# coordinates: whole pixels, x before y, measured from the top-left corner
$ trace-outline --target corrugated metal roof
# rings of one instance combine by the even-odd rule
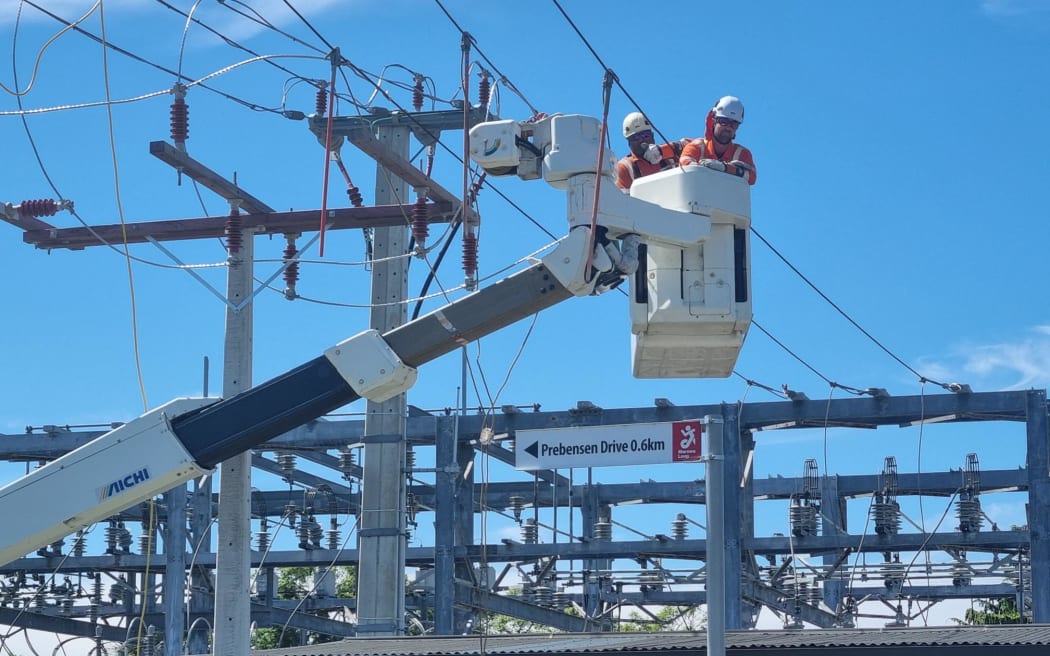
[[[705,650],[707,637],[705,632],[662,632],[656,633],[519,634],[515,635],[382,638],[358,638],[322,645],[252,652],[257,656],[479,656],[496,656],[503,654],[642,652]],[[824,648],[973,645],[982,646],[1011,645],[1050,645],[1050,625],[992,625],[976,626],[868,629],[836,629],[793,631],[731,631],[726,634],[727,650],[755,648]]]

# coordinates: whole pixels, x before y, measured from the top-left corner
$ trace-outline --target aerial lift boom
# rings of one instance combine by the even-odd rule
[[[229,399],[181,398],[160,406],[0,489],[0,516],[21,518],[0,534],[0,564],[5,564],[211,470],[221,462],[362,397],[380,402],[405,391],[415,382],[417,367],[466,344],[574,296],[594,294],[598,270],[613,269],[605,250],[594,247],[591,218],[614,239],[635,234],[652,250],[703,259],[698,250],[712,234],[712,221],[737,221],[737,215],[721,219],[707,204],[682,200],[682,193],[737,198],[727,204],[740,206],[737,189],[747,197],[747,185],[726,190],[725,184],[736,185],[740,179],[701,168],[667,177],[666,183],[677,199],[672,209],[619,192],[613,184],[611,158],[595,167],[601,131],[595,118],[580,116],[554,116],[537,123],[491,122],[472,129],[472,157],[492,174],[517,174],[525,180],[542,176],[552,185],[567,190],[570,231],[548,254],[521,271],[384,334],[369,329],[334,346],[315,359]],[[750,318],[750,304],[741,304],[729,323],[745,327]],[[742,269],[743,252],[716,258],[731,271]],[[695,303],[681,289],[670,305]],[[649,261],[639,271],[659,272],[660,263]],[[729,373],[696,370],[697,378]],[[665,299],[651,298],[647,306],[666,306]],[[722,334],[715,345],[720,354],[726,349]],[[647,305],[636,289],[632,302]],[[710,315],[695,314],[696,321],[709,322]],[[647,193],[658,197],[659,180]],[[689,173],[694,181],[685,183],[677,176]],[[667,292],[649,284],[650,295]]]

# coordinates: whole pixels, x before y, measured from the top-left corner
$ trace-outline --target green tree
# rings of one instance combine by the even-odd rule
[[[316,567],[289,567],[277,570],[278,581],[277,586],[277,599],[300,600],[313,592],[314,585],[313,578]],[[251,642],[252,647],[256,649],[270,649],[295,646],[300,644],[302,637],[299,629],[280,625],[257,628]],[[333,568],[336,579],[335,593],[341,597],[356,597],[357,576],[355,566],[341,566]],[[306,636],[306,644],[319,644],[338,640],[342,637],[310,632]]]
[[[357,590],[357,580],[356,567],[352,566],[338,566],[334,568],[337,577],[336,590],[337,597],[356,598]]]
[[[954,620],[960,624],[977,625],[1002,624],[1018,624],[1029,623],[1028,619],[1022,617],[1014,598],[1004,598],[1000,599],[984,599],[976,600],[977,608],[967,609],[963,620]]]
[[[484,611],[481,615],[481,620],[476,628],[477,632],[496,634],[522,634],[527,633],[550,632],[549,627],[538,625],[533,622],[506,615]],[[508,595],[522,595],[522,587],[513,587],[506,590]]]
[[[699,607],[693,606],[688,607],[666,606],[657,611],[654,617],[642,615],[636,612],[631,613],[628,621],[619,623],[616,630],[623,632],[698,631],[706,627],[706,613],[702,612]]]
[[[996,599],[981,599],[975,600],[976,608],[967,609],[963,619],[952,618],[957,624],[978,625],[1003,624],[1021,624],[1030,623],[1030,619],[1023,617],[1017,605],[1015,598],[1011,597]],[[1028,530],[1028,525],[1016,525],[1012,524],[1009,530],[1014,531]],[[1018,557],[1024,557],[1020,553]]]

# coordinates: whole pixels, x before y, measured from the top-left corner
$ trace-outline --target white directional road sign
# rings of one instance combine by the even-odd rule
[[[702,456],[701,441],[703,423],[699,420],[662,423],[611,425],[529,430],[517,430],[515,436],[515,469],[527,470],[656,464],[700,461]]]

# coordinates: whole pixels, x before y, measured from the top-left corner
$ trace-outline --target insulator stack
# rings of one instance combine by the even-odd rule
[[[99,613],[102,596],[102,589],[101,572],[95,572],[92,583],[92,591],[89,598],[88,615],[89,624],[97,624],[99,617]]]
[[[872,504],[870,515],[874,522],[874,530],[877,535],[898,535],[901,525],[901,516],[899,503],[895,501],[881,501],[880,495],[876,495],[876,501]]]
[[[328,103],[328,94],[326,86],[321,86],[317,91],[315,95],[315,112],[318,117],[324,116],[326,112]]]
[[[154,656],[155,652],[154,648],[156,637],[154,633],[154,627],[150,626],[148,631],[143,635],[141,644],[138,652],[139,656]]]
[[[416,462],[416,455],[413,448],[411,446],[407,446],[405,453],[405,472],[410,474],[415,468]]]
[[[296,520],[299,510],[295,503],[290,502],[285,506],[284,513],[284,517],[286,518],[288,527],[294,529],[296,526]]]
[[[323,531],[320,525],[316,520],[313,515],[308,515],[303,518],[298,529],[297,534],[299,538],[299,548],[309,550],[320,547],[320,542],[323,535]]]
[[[475,289],[477,281],[476,276],[478,261],[478,242],[476,234],[472,230],[468,230],[463,234],[462,253],[463,268],[465,273],[465,285],[467,289],[471,291]]]
[[[524,521],[521,526],[521,533],[522,539],[525,544],[537,544],[538,540],[538,526],[536,523],[535,519],[529,518]]]
[[[806,600],[813,606],[818,606],[823,600],[823,595],[820,581],[814,577],[811,581],[808,587],[808,596]]]
[[[43,610],[46,606],[46,588],[44,584],[41,584],[37,589],[33,597],[33,603],[38,610]]]
[[[562,610],[571,607],[571,600],[569,594],[562,589],[560,589],[553,594],[552,604],[555,609]]]
[[[74,538],[71,550],[73,557],[79,558],[84,555],[86,546],[86,539],[83,530],[78,530]]]
[[[295,454],[284,452],[278,452],[276,455],[276,459],[277,463],[287,479],[295,469],[297,460]]]
[[[333,550],[338,549],[341,544],[341,534],[338,523],[337,517],[333,515],[330,519],[329,529],[325,532],[326,542],[327,549]]]
[[[170,108],[170,136],[176,148],[185,151],[185,143],[188,138],[188,105],[185,101],[185,87],[181,85],[176,85],[173,90],[175,98]]]
[[[125,577],[121,575],[118,580],[109,587],[107,595],[111,604],[115,604],[120,603],[127,588],[127,582]]]
[[[299,543],[298,545],[300,549],[311,549],[310,538],[310,529],[308,520],[304,516],[304,518],[297,530],[297,534],[299,539]]]
[[[353,471],[356,467],[356,456],[354,452],[349,450],[340,451],[338,458],[338,465],[344,479],[349,480],[353,477]]]
[[[420,194],[416,200],[412,210],[412,222],[411,226],[413,237],[416,243],[416,251],[418,255],[424,254],[424,249],[429,232],[429,209],[426,202],[426,198],[424,194]]]
[[[610,521],[602,519],[594,523],[593,538],[597,541],[611,541],[612,537],[612,525]]]
[[[983,514],[980,503],[979,498],[974,497],[969,499],[961,499],[956,502],[956,515],[959,520],[958,531],[965,533],[975,533],[981,530],[983,523]]]
[[[312,548],[319,548],[324,534],[324,531],[321,525],[312,514],[309,516],[308,527],[308,535]]]
[[[131,532],[126,527],[122,520],[119,524],[119,529],[118,540],[121,552],[124,553],[130,553],[131,547],[134,541]]]
[[[885,562],[882,567],[880,573],[883,579],[885,587],[891,590],[896,590],[900,588],[904,579],[905,565],[898,560]]]
[[[819,523],[818,506],[809,504],[805,505],[800,504],[797,499],[792,499],[791,505],[789,509],[789,519],[792,535],[799,537],[816,536],[818,531]]]
[[[185,143],[188,136],[188,106],[183,98],[177,98],[172,104],[170,109],[171,113],[170,118],[171,137],[176,147],[181,149],[185,149]]]
[[[106,554],[118,554],[118,543],[120,531],[120,527],[115,519],[110,519],[104,530],[104,535],[106,546]]]
[[[298,250],[295,243],[296,236],[286,235],[287,244],[283,252],[283,261],[285,265],[283,276],[286,286],[284,293],[286,299],[293,300],[297,297],[296,284],[299,278],[299,273]]]
[[[518,495],[514,495],[509,498],[509,503],[515,520],[519,522],[521,521],[521,516],[524,505],[524,498]]]
[[[363,198],[359,188],[355,185],[350,185],[347,189],[347,194],[352,206],[355,207],[363,207]]]
[[[644,570],[639,575],[638,580],[641,585],[642,591],[658,591],[663,589],[663,580],[659,571],[653,570]]]
[[[424,79],[422,75],[416,74],[414,77],[415,82],[413,90],[412,100],[412,104],[415,111],[421,111],[423,106],[424,96],[423,81]]]
[[[255,536],[256,540],[257,550],[264,553],[269,547],[270,543],[270,535],[268,529],[268,522],[265,517],[261,519],[259,530]]]
[[[60,207],[59,203],[51,199],[37,199],[33,200],[23,200],[19,205],[18,210],[21,215],[29,217],[34,217],[51,216],[55,215]]]
[[[490,82],[488,74],[483,73],[481,76],[478,89],[479,99],[479,103],[482,107],[486,107],[489,105],[490,97]]]
[[[73,609],[75,600],[71,596],[67,595],[61,599],[61,606],[60,611],[61,615],[66,616],[71,616]]]
[[[973,573],[964,556],[960,556],[959,560],[953,563],[951,568],[952,584],[957,587],[971,585]]]
[[[243,221],[238,208],[232,207],[226,223],[225,230],[227,245],[227,249],[230,254],[234,254],[239,252],[243,241]]]
[[[550,587],[543,585],[538,585],[533,588],[533,598],[536,605],[544,607],[552,607],[553,603],[553,591]]]
[[[156,545],[156,529],[153,527],[148,527],[144,525],[139,537],[139,550],[140,554],[157,553]]]
[[[688,532],[688,522],[684,513],[678,513],[672,523],[671,531],[673,539],[679,540],[686,539]]]

